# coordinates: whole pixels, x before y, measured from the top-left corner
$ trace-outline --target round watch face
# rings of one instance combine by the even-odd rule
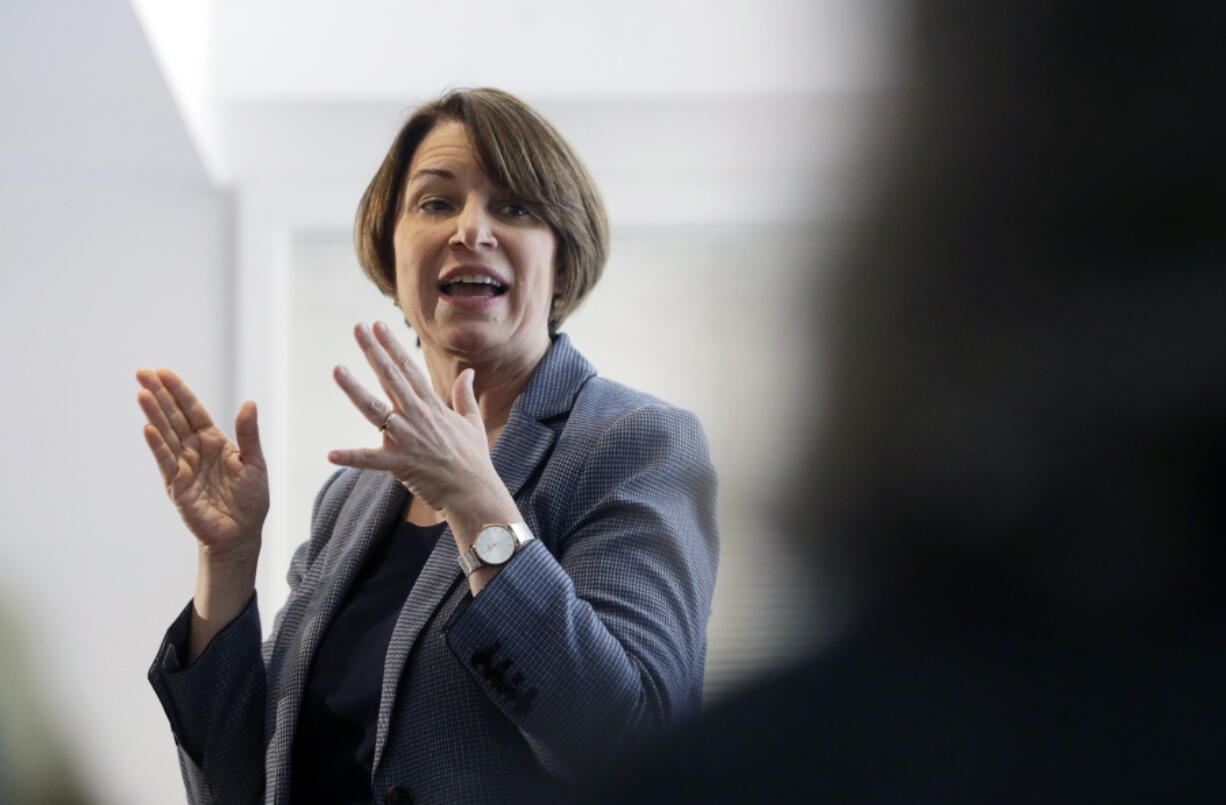
[[[478,535],[474,545],[474,550],[477,555],[485,564],[500,565],[508,561],[514,553],[515,547],[515,538],[510,530],[501,526],[490,526],[483,529]]]

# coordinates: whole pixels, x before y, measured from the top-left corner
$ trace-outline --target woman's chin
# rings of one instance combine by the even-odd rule
[[[448,327],[439,342],[446,352],[467,359],[477,359],[494,351],[505,347],[507,343],[507,336],[495,322],[466,322]]]

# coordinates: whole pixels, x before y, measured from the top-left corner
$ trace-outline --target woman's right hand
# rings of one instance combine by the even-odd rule
[[[237,446],[212,421],[210,415],[178,375],[168,369],[139,369],[135,375],[142,388],[137,399],[150,424],[144,426],[144,437],[153,454],[169,494],[187,526],[199,542],[202,559],[254,565],[258,557],[263,524],[269,508],[269,490],[266,464],[260,445],[255,404],[249,401],[242,404],[236,420]]]

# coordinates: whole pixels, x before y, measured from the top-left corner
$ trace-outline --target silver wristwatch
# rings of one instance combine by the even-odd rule
[[[458,562],[466,578],[477,569],[486,566],[499,566],[505,564],[519,550],[535,538],[525,523],[517,522],[508,524],[497,523],[484,525],[479,532],[473,545],[459,554]]]

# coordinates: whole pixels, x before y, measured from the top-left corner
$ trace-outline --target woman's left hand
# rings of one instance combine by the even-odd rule
[[[477,528],[513,502],[493,466],[484,425],[473,387],[474,372],[471,368],[459,374],[452,389],[452,404],[450,409],[433,390],[430,380],[382,321],[371,328],[359,323],[354,334],[391,404],[366,389],[342,365],[333,369],[336,381],[367,420],[378,429],[385,424],[382,449],[331,450],[328,457],[334,464],[388,471],[416,497],[434,509],[442,512],[458,533],[459,520],[472,519]]]

